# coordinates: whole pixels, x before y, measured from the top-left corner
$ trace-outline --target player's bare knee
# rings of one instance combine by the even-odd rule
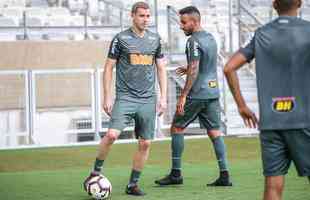
[[[185,128],[175,127],[176,126],[171,126],[170,130],[171,134],[179,134],[183,133],[183,132]]]
[[[151,141],[149,140],[140,140],[139,143],[139,150],[142,151],[148,151],[149,150],[151,145]]]
[[[108,142],[108,143],[113,144],[117,138],[117,134],[114,132],[108,131],[105,136]]]

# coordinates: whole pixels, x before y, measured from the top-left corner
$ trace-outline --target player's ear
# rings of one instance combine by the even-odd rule
[[[300,8],[301,8],[302,4],[302,1],[301,0],[297,0],[297,7]]]
[[[278,5],[278,0],[273,0],[273,8],[278,11],[279,6]]]

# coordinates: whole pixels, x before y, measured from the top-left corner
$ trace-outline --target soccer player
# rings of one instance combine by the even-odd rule
[[[132,19],[132,27],[124,31],[117,34],[112,41],[105,66],[103,81],[104,93],[103,109],[111,117],[108,131],[102,139],[99,148],[98,154],[94,164],[94,168],[89,177],[97,175],[101,172],[103,165],[113,143],[118,137],[123,129],[133,120],[135,121],[135,133],[138,140],[138,149],[133,158],[133,164],[130,179],[125,192],[130,195],[141,196],[145,194],[138,186],[138,182],[141,172],[148,157],[151,141],[154,138],[156,111],[158,115],[163,113],[167,106],[166,96],[167,86],[167,81],[164,57],[161,50],[161,44],[159,35],[146,30],[150,20],[150,9],[147,3],[141,2],[137,2],[132,7],[131,15]],[[116,63],[116,99],[112,107],[112,77],[113,67]],[[158,101],[157,110],[156,109],[155,74],[157,70],[161,96]],[[90,179],[88,177],[83,185]]]
[[[179,11],[181,24],[180,27],[184,32],[186,36],[190,36],[186,43],[187,68],[179,67],[176,72],[181,75],[186,74],[186,82],[177,103],[176,112],[171,127],[171,132],[172,166],[170,174],[163,178],[155,181],[156,184],[161,185],[183,184],[183,178],[181,172],[181,158],[184,148],[184,129],[198,117],[202,127],[207,129],[207,134],[211,139],[218,162],[220,172],[219,178],[206,186],[232,186],[229,175],[226,153],[226,149],[220,128],[220,112],[219,93],[217,77],[217,45],[213,36],[201,28],[200,21],[200,13],[198,9],[193,6],[183,8]]]
[[[284,177],[287,173],[291,162],[294,162],[300,176],[310,176],[310,91],[308,86],[310,85],[310,22],[305,21],[297,17],[298,10],[301,6],[301,0],[274,0],[273,5],[279,14],[278,18],[256,30],[255,34],[250,43],[233,55],[226,65],[224,71],[228,81],[231,90],[236,102],[240,114],[244,120],[246,126],[255,128],[259,124],[263,166],[263,171],[265,178],[265,185],[264,200],[281,200],[284,187]],[[247,62],[251,62],[255,58],[256,60],[256,72],[258,92],[258,99],[260,112],[259,123],[255,115],[247,106],[241,93],[238,79],[236,71]]]

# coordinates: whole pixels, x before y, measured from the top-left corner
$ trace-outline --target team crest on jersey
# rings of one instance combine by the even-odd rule
[[[130,61],[131,65],[152,65],[153,63],[153,55],[139,54],[130,54]]]
[[[215,80],[210,80],[208,83],[208,87],[211,88],[216,88],[217,86],[217,81]]]
[[[280,113],[291,112],[295,107],[295,97],[274,97],[276,98],[272,98],[273,104],[272,102],[272,107],[275,112],[282,112]]]

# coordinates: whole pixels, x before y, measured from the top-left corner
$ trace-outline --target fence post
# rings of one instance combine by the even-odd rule
[[[228,53],[232,54],[233,52],[233,32],[232,27],[233,29],[232,25],[233,27],[232,20],[232,0],[229,0],[229,50],[230,52]]]
[[[158,34],[158,15],[159,17],[158,12],[158,1],[156,0],[154,0],[154,6],[155,20],[155,25],[156,31]]]
[[[120,26],[122,32],[124,29],[124,13],[123,8],[120,8]]]
[[[170,64],[172,60],[171,55],[172,55],[171,48],[172,43],[171,36],[172,38],[171,22],[170,17],[171,13],[170,9],[171,11],[171,7],[169,4],[167,7],[167,28],[168,34],[167,32],[168,39],[167,37],[168,44],[167,48],[168,52],[168,58]]]
[[[29,113],[26,114],[28,114],[29,124],[29,137],[28,135],[29,144],[35,144],[33,136],[34,136],[35,124],[35,112],[36,108],[35,97],[36,99],[35,90],[35,76],[32,71],[33,70],[29,70],[28,73],[28,89],[29,93],[28,100]]]
[[[98,67],[96,67],[96,69],[94,72],[94,86],[93,84],[94,89],[95,107],[95,138],[97,141],[100,140],[101,121],[101,103],[100,82],[100,71]]]
[[[238,40],[239,47],[237,48],[240,48],[242,44],[241,43],[241,6],[240,8],[241,4],[240,0],[238,0],[238,38],[239,42]]]
[[[89,39],[88,28],[88,22],[87,18],[88,12],[88,2],[86,1],[84,1],[85,10],[84,15],[84,38],[85,40]]]
[[[27,19],[26,21],[26,11],[23,11],[23,32],[24,30],[23,38],[24,40],[28,39],[28,36],[26,23]]]

